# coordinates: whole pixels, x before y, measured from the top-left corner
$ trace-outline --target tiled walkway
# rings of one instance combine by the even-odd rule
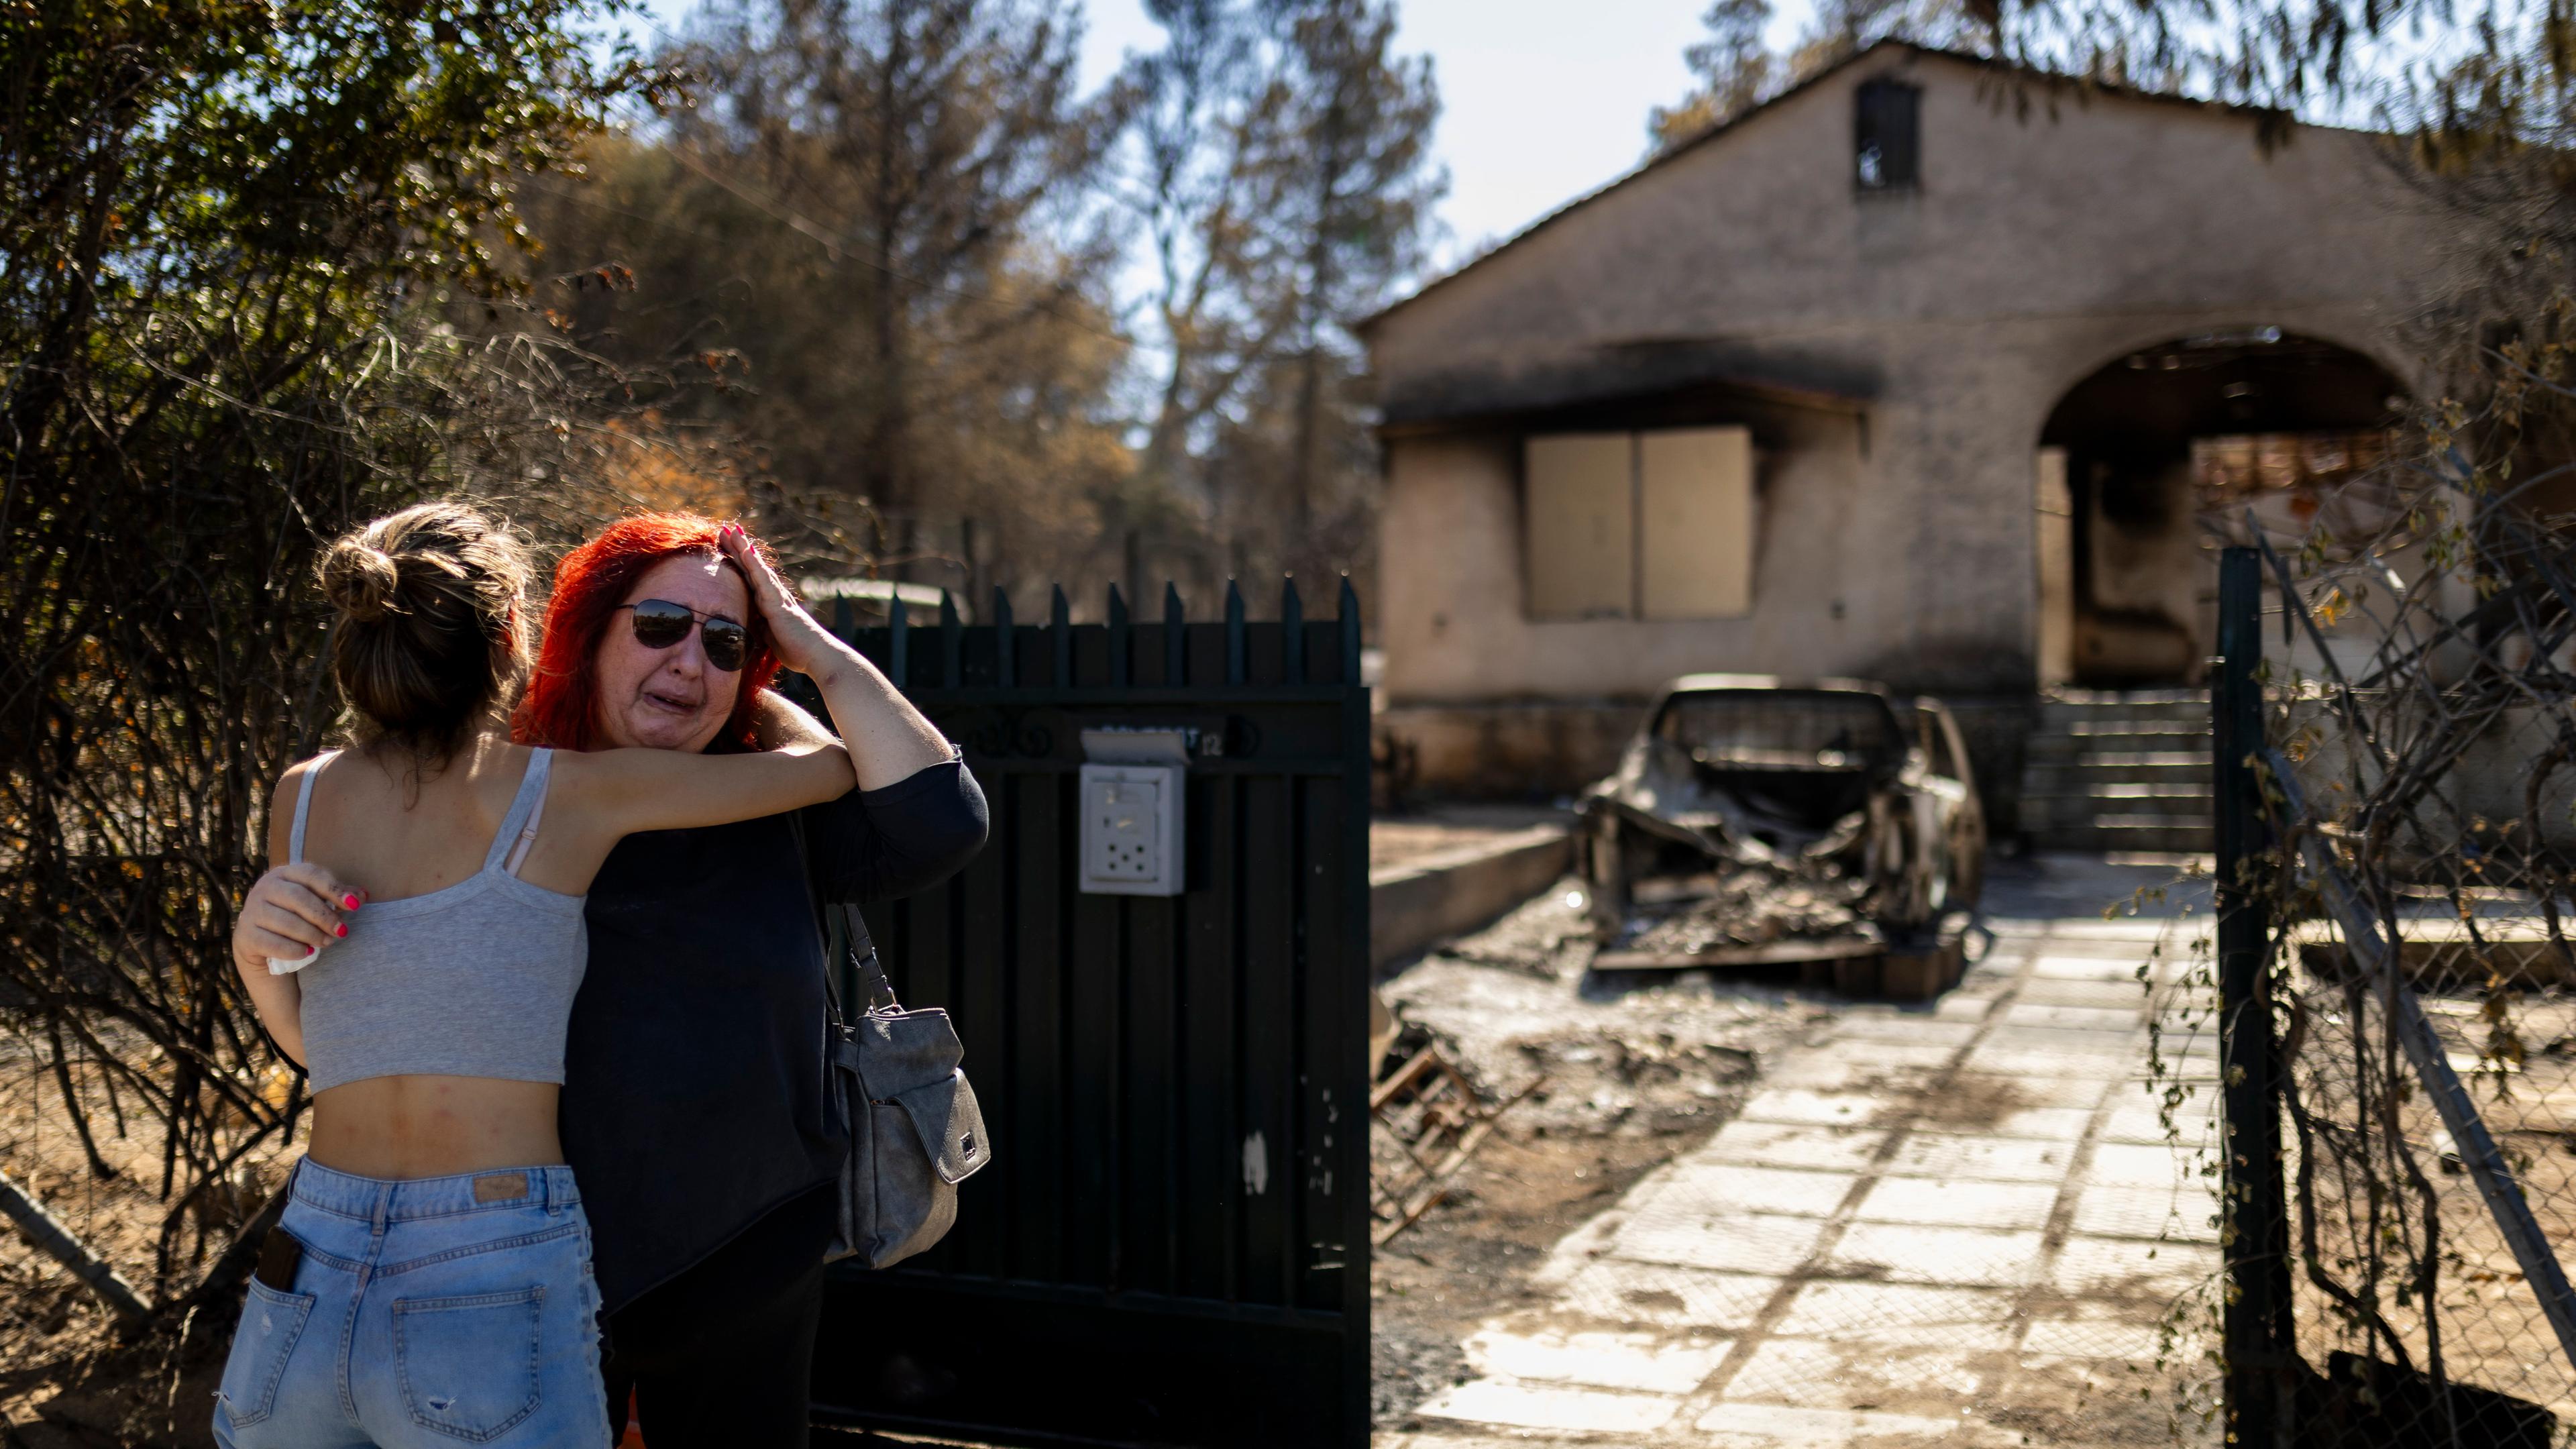
[[[1991,893],[1995,946],[1935,1008],[1851,1007],[1820,1039],[1775,1061],[1741,1116],[1563,1240],[1538,1282],[1551,1301],[1488,1324],[1466,1347],[1478,1375],[1421,1407],[1418,1432],[1380,1437],[1380,1449],[1452,1449],[1537,1442],[1712,1446],[2170,1444],[2180,1393],[2206,1382],[2205,1306],[2173,1313],[2177,1300],[2210,1289],[2218,1265],[2211,1191],[2197,1175],[2214,1100],[2216,1050],[2206,1021],[2179,987],[2201,911],[2168,932],[2155,1007],[2164,1014],[2167,1078],[2187,1086],[2180,1147],[2168,1139],[2148,1077],[2148,1000],[2136,974],[2165,923],[2145,916],[2104,922],[2100,905],[2126,889],[2119,872],[2071,858]],[[2191,1428],[2183,1442],[2215,1442],[2206,1428]]]

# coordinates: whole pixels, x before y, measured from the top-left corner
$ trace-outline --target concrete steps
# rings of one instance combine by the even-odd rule
[[[2020,810],[2023,825],[2037,849],[2205,855],[2214,848],[2214,809],[2210,782],[2209,703],[2205,690],[2060,691],[2042,700],[2036,729],[2027,742]]]

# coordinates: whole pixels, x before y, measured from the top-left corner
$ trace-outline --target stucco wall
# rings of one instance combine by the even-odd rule
[[[2408,379],[2417,374],[2395,337],[2436,249],[2363,137],[2305,129],[2267,155],[2248,116],[2121,97],[2035,105],[2024,118],[1989,73],[1940,57],[1887,47],[1566,215],[1373,323],[1368,336],[1390,423],[1382,546],[1387,693],[1394,703],[1641,696],[1669,675],[1693,669],[1865,674],[1905,688],[1976,692],[2028,688],[2033,675],[2033,451],[2050,410],[2073,383],[2122,354],[2174,338],[2270,326],[2356,348]],[[1860,413],[1748,403],[1763,448],[1753,617],[1685,623],[1530,623],[1521,614],[1518,461],[1523,422],[1470,424],[1464,418],[1616,396],[1618,388],[1680,381],[1714,367],[1730,375],[1865,394]],[[1850,182],[1851,88],[1889,71],[1924,86],[1922,186],[1900,195],[1856,195]]]

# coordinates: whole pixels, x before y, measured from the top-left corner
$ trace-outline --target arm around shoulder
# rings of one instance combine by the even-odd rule
[[[838,744],[797,744],[776,750],[719,756],[639,747],[557,755],[558,787],[608,837],[643,831],[692,828],[759,818],[831,800],[849,791],[854,779],[849,753]]]

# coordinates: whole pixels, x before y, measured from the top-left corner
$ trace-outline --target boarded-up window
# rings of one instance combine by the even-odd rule
[[[1736,618],[1751,613],[1755,532],[1750,435],[1743,427],[1648,432],[1640,436],[1640,572],[1642,616],[1648,619]]]
[[[1741,427],[1631,433],[1539,436],[1525,442],[1527,608],[1535,619],[1629,618],[1682,619],[1738,617],[1751,613],[1755,528],[1750,435]]]
[[[1618,434],[1535,436],[1525,444],[1527,607],[1531,617],[1563,619],[1628,615],[1634,605],[1634,435]]]
[[[1912,188],[1919,184],[1921,88],[1881,77],[1861,84],[1855,92],[1855,183],[1862,190],[1890,190]]]

